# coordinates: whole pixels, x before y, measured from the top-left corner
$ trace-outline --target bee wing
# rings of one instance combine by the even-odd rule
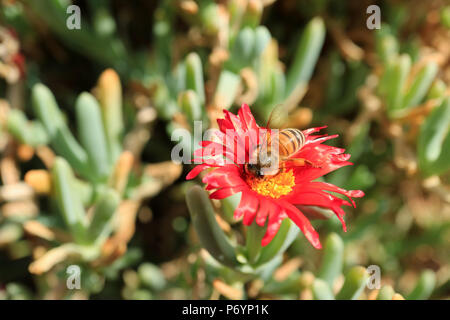
[[[276,128],[281,129],[285,127],[288,121],[288,111],[286,107],[282,104],[279,104],[273,108],[269,116],[266,127],[267,129],[272,128]]]
[[[266,129],[268,130],[261,131],[260,134],[262,135],[259,139],[258,148],[258,152],[257,156],[259,159],[260,160],[263,158],[267,157],[269,148],[269,144],[271,143],[271,136],[270,129]]]

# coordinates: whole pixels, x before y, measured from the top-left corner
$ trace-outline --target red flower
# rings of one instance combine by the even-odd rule
[[[346,232],[346,227],[343,218],[345,213],[341,206],[345,205],[350,206],[349,202],[333,195],[328,192],[334,192],[347,196],[354,207],[353,197],[361,197],[365,194],[359,190],[352,190],[348,191],[328,183],[315,181],[314,180],[332,171],[352,163],[348,162],[350,155],[344,153],[344,149],[329,146],[321,143],[338,136],[312,135],[325,127],[313,128],[302,131],[305,137],[305,145],[292,157],[306,159],[311,165],[307,165],[291,167],[282,167],[275,175],[256,176],[245,170],[245,163],[237,161],[239,148],[244,151],[246,162],[251,157],[252,151],[258,144],[258,134],[265,129],[258,126],[248,106],[244,103],[236,116],[224,109],[225,118],[218,120],[219,129],[214,134],[211,141],[203,141],[199,144],[203,147],[195,151],[194,155],[200,157],[193,160],[199,164],[187,175],[187,179],[192,179],[205,169],[216,168],[205,175],[202,181],[207,184],[206,190],[216,190],[210,195],[210,199],[222,199],[237,193],[241,192],[241,200],[233,215],[236,219],[243,218],[244,225],[251,225],[254,220],[259,225],[263,227],[268,219],[267,230],[262,240],[262,246],[267,245],[275,236],[283,219],[288,217],[298,226],[306,237],[315,248],[321,248],[319,237],[310,222],[298,207],[315,206],[331,209],[340,220]]]

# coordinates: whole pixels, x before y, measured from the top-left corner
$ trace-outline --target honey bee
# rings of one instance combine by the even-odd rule
[[[245,163],[244,170],[247,174],[251,174],[258,177],[270,175],[275,175],[282,169],[288,167],[296,167],[309,165],[313,167],[318,167],[315,164],[308,160],[303,158],[294,158],[293,156],[299,152],[306,143],[306,138],[301,130],[293,128],[288,128],[280,130],[278,134],[273,137],[268,128],[273,118],[276,117],[280,118],[279,113],[284,114],[284,108],[281,106],[276,108],[271,112],[266,129],[268,129],[264,139],[253,151],[251,159],[255,159],[254,163]],[[273,147],[277,148],[279,150],[273,150]],[[280,112],[280,107],[282,108]]]

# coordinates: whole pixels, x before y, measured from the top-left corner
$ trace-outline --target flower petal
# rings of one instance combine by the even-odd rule
[[[325,190],[338,193],[347,196],[352,203],[354,207],[356,207],[355,203],[352,197],[357,198],[362,197],[364,196],[364,192],[360,190],[346,190],[342,188],[340,188],[332,184],[324,182],[312,182],[308,184],[308,187],[315,188],[322,190]]]
[[[241,218],[242,216],[243,218],[243,223],[246,225],[250,225],[256,215],[258,206],[258,199],[255,197],[249,192],[242,192],[241,199],[239,204],[234,213],[234,217],[236,220]]]
[[[247,130],[257,130],[258,127],[256,123],[255,119],[252,114],[248,105],[246,104],[242,104],[241,108],[239,109],[238,114],[244,126]]]
[[[235,186],[237,187],[232,187],[224,188],[217,190],[209,195],[210,199],[216,199],[220,200],[228,197],[234,194],[242,191],[243,187],[241,186]]]
[[[286,209],[286,213],[288,216],[301,230],[310,243],[317,249],[321,249],[321,245],[318,234],[313,227],[310,222],[303,214],[299,209],[292,205],[284,201],[283,205]]]
[[[203,158],[194,158],[193,161],[195,163],[205,164],[211,167],[220,167],[231,163],[227,163],[226,159],[222,159],[224,158],[220,156],[213,156],[215,157]]]
[[[186,180],[190,180],[195,178],[200,172],[209,167],[211,166],[207,164],[200,164],[195,167],[187,174],[186,179]]]
[[[260,207],[257,213],[256,218],[256,223],[260,226],[264,226],[266,222],[267,218],[271,212],[273,212],[276,208],[272,205],[271,201],[266,200],[264,199],[260,199]]]
[[[215,188],[232,187],[236,186],[245,185],[245,181],[241,179],[239,172],[239,168],[235,165],[226,165],[228,166],[221,167],[211,171],[204,177],[202,181],[207,184],[211,188]]]
[[[320,127],[310,128],[302,131],[304,135],[308,136],[312,134],[313,133],[320,131],[320,130],[329,127],[327,126],[322,126]]]
[[[263,237],[261,241],[261,246],[265,246],[271,242],[277,233],[281,225],[283,219],[280,215],[276,214],[273,214],[269,216],[269,220],[266,232]]]
[[[235,131],[239,134],[243,134],[247,129],[245,125],[244,125],[239,117],[230,112],[226,110],[224,110],[225,119],[230,122],[233,126]]]
[[[343,219],[345,212],[341,207],[342,205],[346,205],[350,206],[350,203],[342,199],[336,197],[330,194],[325,192],[321,192],[313,190],[309,192],[304,192],[297,195],[297,197],[289,202],[300,205],[309,205],[327,208],[331,209],[336,215],[342,224],[344,232],[346,232],[346,225]]]

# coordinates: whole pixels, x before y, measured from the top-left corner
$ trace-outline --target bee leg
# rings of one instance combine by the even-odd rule
[[[322,168],[322,167],[308,160],[305,160],[306,163],[311,166],[315,168]]]
[[[287,158],[282,158],[283,161],[288,162],[286,161],[291,161],[295,163],[295,164],[299,166],[303,166],[308,165],[314,168],[321,168],[321,166],[317,165],[313,162],[303,158],[291,158],[285,157]]]

